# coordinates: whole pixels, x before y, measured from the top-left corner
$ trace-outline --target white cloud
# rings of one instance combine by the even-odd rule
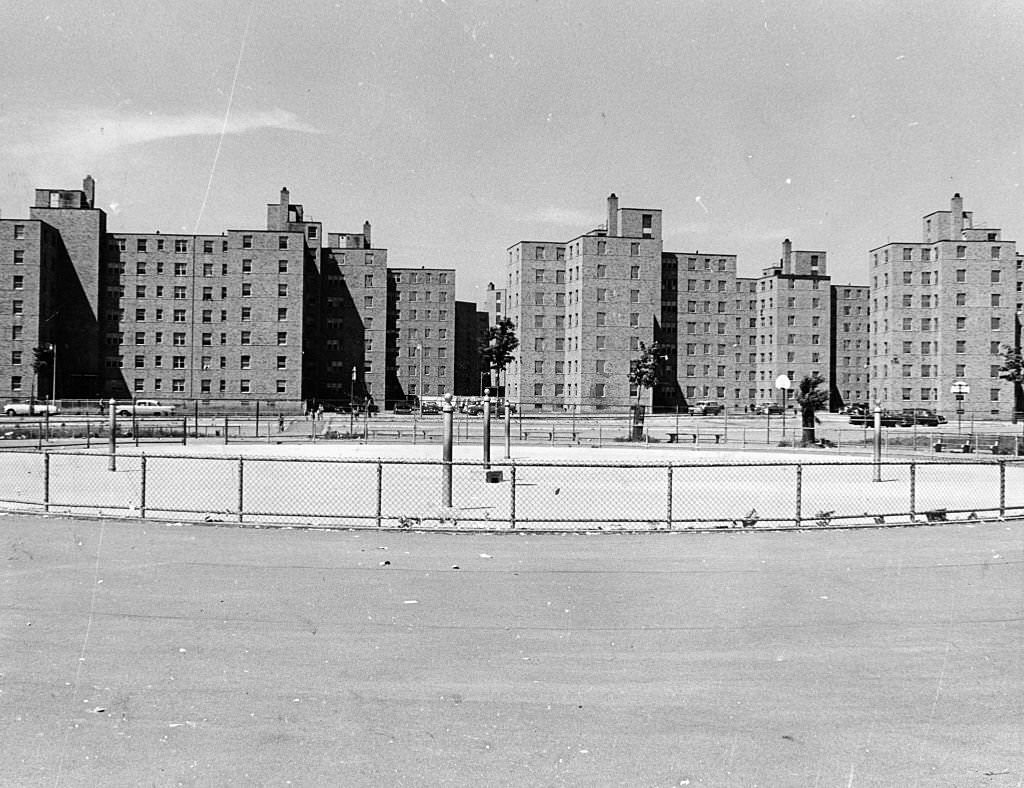
[[[293,113],[279,108],[256,112],[233,111],[225,125],[224,117],[211,114],[161,115],[157,114],[133,115],[122,112],[104,114],[88,111],[67,111],[38,125],[19,123],[19,141],[3,146],[8,154],[34,156],[49,152],[85,154],[93,158],[111,153],[124,147],[189,136],[216,136],[222,133],[234,135],[265,129],[276,129],[307,133],[320,133],[318,129],[302,121]],[[4,136],[11,139],[15,130],[11,127]]]

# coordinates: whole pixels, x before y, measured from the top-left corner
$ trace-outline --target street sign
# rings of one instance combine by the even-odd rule
[[[789,377],[784,374],[777,377],[775,381],[775,387],[780,389],[787,390],[791,389],[792,383]]]

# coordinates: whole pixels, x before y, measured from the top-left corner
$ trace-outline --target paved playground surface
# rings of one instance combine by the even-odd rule
[[[0,517],[4,561],[0,581],[0,782],[9,785],[267,785],[1020,786],[1024,776],[1024,541],[1020,523],[985,523],[874,531],[536,536],[275,530],[11,516]]]
[[[236,521],[241,498],[248,522],[338,525],[376,525],[379,477],[381,525],[393,528],[408,522],[426,527],[507,528],[514,509],[517,528],[552,530],[590,527],[664,529],[671,515],[673,527],[732,525],[756,511],[759,526],[795,524],[799,496],[800,518],[811,521],[832,517],[833,524],[873,524],[879,514],[888,522],[940,508],[959,518],[997,516],[1001,511],[1013,515],[1024,511],[1024,462],[973,463],[954,458],[918,463],[913,473],[905,460],[881,467],[881,482],[874,481],[874,465],[862,457],[827,451],[753,451],[670,448],[513,447],[518,482],[513,502],[510,467],[505,466],[501,483],[488,483],[481,467],[481,447],[457,446],[454,453],[452,509],[443,507],[439,445],[357,444],[331,441],[315,444],[215,443],[130,445],[119,448],[116,472],[110,472],[103,449],[73,454],[53,453],[49,462],[51,511],[71,514],[138,513],[144,507],[149,516],[166,519]],[[44,499],[43,456],[35,453],[0,453],[0,500],[36,510]],[[501,468],[502,448],[495,445],[491,458]],[[148,457],[144,482],[139,454]],[[244,496],[238,491],[244,477]]]

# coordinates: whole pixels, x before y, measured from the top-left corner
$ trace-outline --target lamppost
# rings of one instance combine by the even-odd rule
[[[350,388],[350,434],[354,433],[354,411],[355,407],[354,396],[354,391],[356,379],[356,367],[354,364],[351,369]]]
[[[422,417],[423,413],[423,348],[422,344],[417,344],[416,348],[419,360],[418,373],[418,387],[417,391],[418,397],[418,404],[419,416]]]
[[[47,346],[51,353],[51,404],[54,404],[56,399],[57,362],[57,347],[56,343],[51,343]]]

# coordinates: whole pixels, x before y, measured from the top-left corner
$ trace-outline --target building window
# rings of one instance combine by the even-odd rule
[[[639,313],[630,313],[629,324],[630,327],[639,327],[640,323],[639,319],[640,317]]]
[[[285,306],[277,309],[277,321],[286,321],[288,318],[288,310]]]
[[[14,275],[12,282],[12,290],[24,290],[24,277],[21,275]]]
[[[606,313],[602,312],[597,312],[595,315],[595,326],[606,326]]]
[[[630,256],[639,256],[640,249],[640,245],[637,241],[630,244]]]
[[[172,368],[177,369],[185,369],[185,356],[172,356]]]
[[[183,346],[186,344],[185,339],[186,335],[182,332],[175,332],[172,337],[172,341],[173,345],[178,346]]]
[[[993,246],[990,251],[991,259],[1000,259],[1001,251],[1001,247],[997,246]]]
[[[964,283],[966,280],[966,269],[956,269],[955,274],[955,281],[958,283]]]
[[[287,332],[277,332],[277,346],[283,346],[287,345]]]
[[[630,290],[630,303],[639,303],[640,290]]]
[[[593,387],[594,397],[599,398],[603,398],[605,395],[605,383],[595,383]]]
[[[253,235],[242,235],[242,249],[248,249],[252,248],[253,244]]]
[[[252,293],[252,284],[244,281],[241,285],[241,297],[251,297]]]
[[[287,297],[288,293],[288,285],[285,283],[278,283],[278,297]]]
[[[173,309],[173,322],[186,322],[186,309]]]
[[[1002,270],[998,269],[991,270],[990,281],[993,283],[997,283],[1001,282],[1001,271]]]
[[[373,308],[373,296],[364,296],[364,308]]]
[[[24,250],[13,250],[13,264],[19,265],[24,263]]]
[[[251,393],[251,385],[250,380],[246,379],[239,380],[239,391],[242,393]]]
[[[178,300],[182,300],[186,299],[187,295],[187,288],[184,286],[175,286],[173,289],[173,298]]]
[[[997,316],[991,316],[990,319],[990,330],[997,331],[1001,330],[1001,318]]]
[[[278,241],[278,246],[279,250],[284,250],[288,249],[288,244],[289,240],[287,236],[279,236]]]
[[[15,224],[13,228],[13,238],[17,240],[22,240],[26,238],[25,231],[25,225],[19,224]]]
[[[240,345],[251,345],[251,331],[242,331],[240,335]],[[222,339],[225,339],[225,335],[222,334]],[[223,340],[221,344],[226,344]]]
[[[956,257],[961,259],[966,258],[966,246],[962,245],[956,246]]]
[[[175,239],[175,247],[174,251],[177,253],[186,253],[188,250],[188,244],[187,240],[183,239]]]

